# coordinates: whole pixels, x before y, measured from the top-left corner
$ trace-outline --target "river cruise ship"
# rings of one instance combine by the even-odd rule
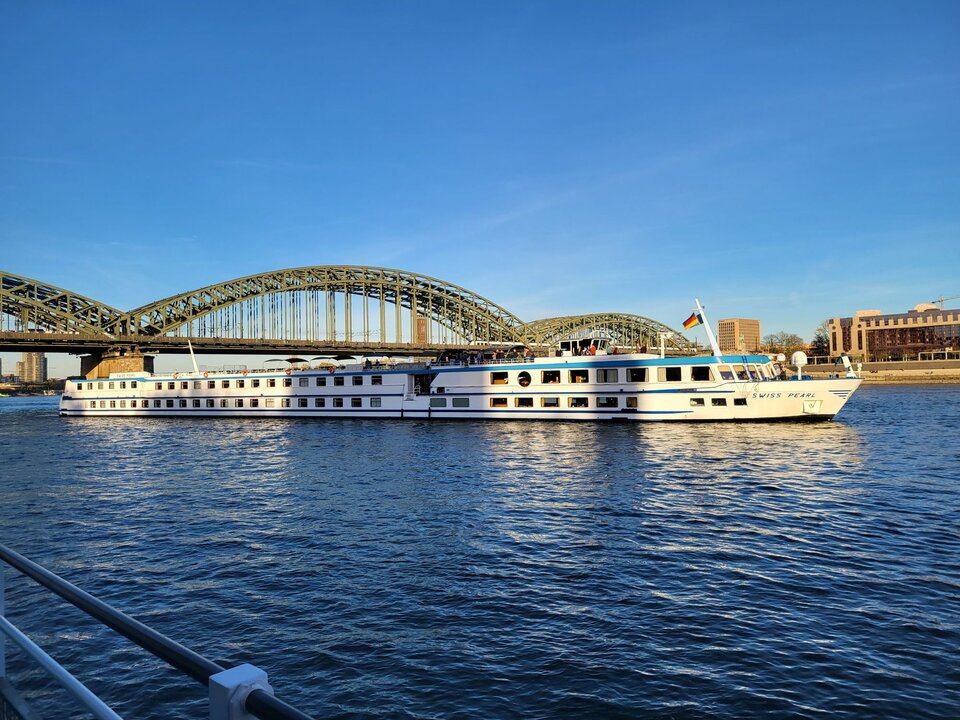
[[[67,382],[60,404],[61,416],[256,417],[590,420],[655,421],[691,421],[800,419],[825,420],[836,415],[862,382],[851,370],[846,377],[815,379],[788,379],[782,365],[760,355],[670,357],[638,352],[621,353],[608,350],[606,339],[566,340],[554,354],[544,357],[489,358],[479,354],[448,362],[377,364],[369,360],[327,367],[294,366],[284,369],[172,373],[116,373],[105,379],[72,379]]]

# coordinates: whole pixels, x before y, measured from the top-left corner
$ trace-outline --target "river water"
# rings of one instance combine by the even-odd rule
[[[266,670],[279,697],[319,718],[957,718],[960,706],[960,386],[864,387],[834,422],[818,424],[623,424],[58,418],[54,398],[0,400],[0,541],[196,651],[224,663],[252,662]],[[7,569],[8,617],[127,718],[205,718],[205,689]],[[85,717],[14,649],[8,649],[9,675],[46,717]]]

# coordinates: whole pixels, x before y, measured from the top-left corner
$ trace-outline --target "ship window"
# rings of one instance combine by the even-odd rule
[[[122,389],[126,389],[126,383],[125,381],[121,381],[119,385],[119,388]]]
[[[732,367],[735,373],[738,380],[747,380],[748,376],[744,365],[733,365]]]
[[[245,386],[245,380],[241,379],[237,379],[236,384],[237,388],[244,388]]]
[[[194,399],[193,402],[193,407],[196,408],[200,408],[201,406],[201,401],[198,399]]]
[[[618,381],[618,370],[614,368],[612,369],[597,369],[597,383],[614,383]]]
[[[326,378],[324,377],[317,377],[316,380],[316,386],[326,386]]]
[[[133,389],[137,388],[137,381],[131,381],[130,385],[131,389]]]
[[[712,401],[712,406],[726,406],[727,404],[726,399],[724,398],[713,398]]]
[[[452,403],[453,407],[470,407],[470,398],[453,398]]]
[[[240,408],[244,407],[244,401],[241,397],[240,399],[236,399],[235,404],[236,408]]]
[[[93,383],[88,383],[87,386],[87,390],[92,390],[93,388]]]
[[[619,398],[614,396],[601,396],[596,398],[596,404],[598,408],[615,408],[619,406]]]
[[[141,407],[144,408],[148,408],[149,406],[149,401],[147,400],[142,400],[141,403]]]
[[[336,407],[343,407],[343,398],[338,397],[333,399],[333,406]]]
[[[344,377],[342,376],[336,376],[338,377],[334,377],[334,385],[337,386],[343,386],[344,384]]]
[[[588,407],[588,398],[584,397],[571,397],[568,401],[569,407],[574,408],[584,408]]]
[[[746,406],[747,402],[746,398],[734,398],[734,405],[737,406]]]
[[[430,399],[430,407],[447,407],[447,398],[440,398],[434,397]]]
[[[701,407],[705,405],[705,402],[703,398],[690,398],[690,405],[696,407]]]
[[[526,371],[523,371],[518,374],[517,378],[518,384],[522,387],[528,387],[532,380],[530,373]]]
[[[216,386],[216,382],[213,380],[208,380],[207,384],[207,388],[210,389],[214,389]]]
[[[571,370],[569,374],[571,384],[572,383],[588,383],[588,370],[583,369],[581,370]]]
[[[370,407],[378,407],[378,408],[382,406],[382,399],[378,397],[372,397],[374,398],[370,398]]]
[[[682,368],[674,366],[672,367],[658,367],[658,378],[659,382],[680,382],[682,377]]]
[[[184,408],[188,407],[187,406],[187,400],[185,399],[180,399],[179,402],[179,407]]]
[[[693,366],[691,369],[691,379],[695,382],[708,382],[712,380],[710,366]]]
[[[78,390],[82,391],[83,387],[83,383],[81,382],[77,382],[76,385]]]
[[[168,383],[168,389],[171,390],[175,389],[175,383],[171,381],[171,382]]]
[[[323,398],[315,398],[314,402],[314,406],[317,407],[325,407],[325,399]]]
[[[201,382],[199,381],[194,381],[193,384],[193,389],[201,389]]]
[[[260,387],[260,380],[258,379],[252,379],[251,382],[251,387],[256,388]]]
[[[100,408],[105,408],[106,406],[106,401],[102,400],[100,402]]]
[[[160,408],[162,405],[162,401],[159,399],[155,399],[154,402],[154,407],[156,408]]]
[[[302,387],[307,387],[309,384],[309,378],[305,377],[301,377],[300,379],[299,377],[299,386]]]
[[[352,385],[355,386],[359,386],[363,385],[363,376],[357,375],[359,376],[353,376],[352,379]]]
[[[207,399],[205,404],[207,408],[211,408],[215,407],[215,401],[212,399]]]
[[[111,382],[108,383],[108,389],[115,389],[115,383],[111,381]]]
[[[542,371],[542,383],[547,384],[560,384],[560,370],[552,370],[550,371]]]
[[[490,407],[495,408],[503,408],[507,407],[507,398],[490,398]]]
[[[126,408],[126,401],[124,400],[120,400],[120,408]]]
[[[351,407],[357,408],[358,407],[362,407],[362,398],[356,397],[352,398],[351,399]]]
[[[158,390],[162,390],[163,386],[161,382],[157,382],[156,384],[155,382],[155,389]],[[98,383],[99,387],[99,389],[102,389],[102,383]]]
[[[174,402],[172,399],[168,399],[167,401],[166,399],[166,406],[167,408],[171,408],[174,406]]]
[[[290,407],[291,403],[289,398],[285,398],[281,399],[281,407]]]
[[[638,397],[627,397],[626,400],[626,408],[636,409],[638,406]]]
[[[272,387],[270,388],[276,387],[276,379],[272,378],[268,379],[268,387]]]
[[[104,384],[103,382],[97,382],[98,388],[96,389],[100,390],[104,389]],[[162,389],[162,383],[158,383],[158,388],[156,389]]]
[[[525,397],[520,397],[515,399],[515,406],[519,408],[533,408],[533,398]]]
[[[291,387],[292,385],[292,379],[290,378],[284,378],[283,381],[283,386],[286,387]]]
[[[265,401],[265,406],[268,407],[274,407],[275,405],[275,399],[273,398],[266,398]]]
[[[383,379],[381,375],[374,375],[372,376],[371,377],[371,385],[382,385],[383,381]]]
[[[227,408],[228,406],[228,402],[230,402],[226,399],[221,399],[219,404],[221,408]]]
[[[723,380],[734,380],[734,374],[731,370],[727,370],[721,369],[720,371],[720,375]]]
[[[496,385],[507,384],[508,380],[508,372],[491,372],[491,384]]]
[[[255,398],[250,400],[250,407],[255,408],[255,407],[259,407],[259,399]]]
[[[184,390],[189,388],[189,383],[184,381],[181,381],[180,388]]]
[[[308,405],[308,400],[305,398],[299,398],[298,401],[298,407],[307,407]]]
[[[560,405],[558,397],[545,397],[541,399],[541,406],[545,408],[559,408]]]
[[[89,404],[89,407],[94,408],[96,408],[97,404],[97,401],[93,400],[91,400]]]

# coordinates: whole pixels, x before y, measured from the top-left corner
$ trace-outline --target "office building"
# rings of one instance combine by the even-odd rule
[[[836,317],[828,322],[831,356],[838,356],[843,353],[868,361],[903,360],[916,360],[921,353],[945,350],[955,350],[960,348],[960,309],[941,309],[932,304],[922,303],[906,313],[884,314],[874,309],[857,311],[852,317]]]
[[[752,353],[760,350],[760,321],[755,319],[734,318],[736,319],[722,319],[718,321],[717,339],[721,352],[728,353]]]

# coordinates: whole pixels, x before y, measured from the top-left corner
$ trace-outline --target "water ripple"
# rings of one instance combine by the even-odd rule
[[[960,453],[943,429],[960,427],[960,387],[864,388],[835,424],[625,425],[564,424],[59,419],[49,401],[0,401],[1,539],[167,635],[224,664],[252,661],[267,670],[278,695],[320,718],[512,718],[957,717],[960,706]],[[128,718],[205,717],[205,691],[98,624],[8,572],[7,608],[10,618]],[[11,652],[10,675],[48,717],[83,717],[53,685]]]

